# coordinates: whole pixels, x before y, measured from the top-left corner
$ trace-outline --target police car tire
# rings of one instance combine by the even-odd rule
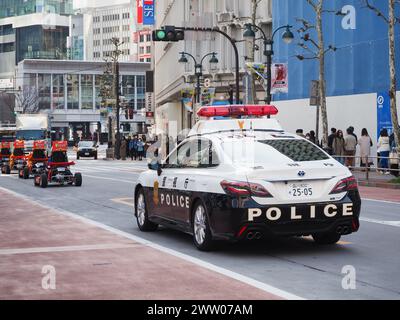
[[[147,232],[155,231],[158,229],[158,225],[152,222],[148,219],[148,215],[145,197],[143,189],[139,189],[136,196],[135,203],[135,213],[138,227],[140,231]],[[139,217],[139,211],[138,213],[139,208],[138,203],[141,196],[143,200],[143,211],[141,217]]]
[[[211,229],[210,228],[208,218],[208,213],[206,207],[201,200],[198,200],[193,207],[192,222],[193,241],[198,250],[203,251],[210,251],[214,248],[215,242],[212,237]],[[201,244],[197,239],[196,234],[196,217],[201,219],[203,224],[204,230],[203,229],[204,235],[204,239]],[[203,217],[197,217],[197,214],[201,215]]]
[[[340,234],[334,233],[333,232],[331,233],[313,234],[312,236],[315,242],[316,243],[322,245],[332,245],[336,243],[340,240],[341,236]]]

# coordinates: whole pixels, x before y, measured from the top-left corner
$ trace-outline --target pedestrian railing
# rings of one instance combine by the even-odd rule
[[[400,174],[400,168],[399,170],[400,161],[399,157],[393,157],[371,156],[364,157],[360,156],[353,156],[345,155],[341,156],[335,155],[331,156],[336,159],[344,159],[344,166],[349,160],[347,159],[353,159],[351,166],[346,166],[353,171],[365,172],[365,179],[369,180],[371,172],[390,172],[394,176],[398,177]],[[381,160],[387,160],[388,167],[381,167]],[[365,166],[361,166],[361,160],[366,161]]]

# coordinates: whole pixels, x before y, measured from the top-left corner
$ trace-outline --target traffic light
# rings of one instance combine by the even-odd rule
[[[166,26],[161,29],[160,29],[153,31],[152,36],[153,41],[154,41],[177,42],[183,40],[184,40],[184,31],[182,30],[176,30],[175,26]]]

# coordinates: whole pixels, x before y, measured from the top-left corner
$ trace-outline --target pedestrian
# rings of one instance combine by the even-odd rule
[[[141,138],[139,138],[137,144],[137,152],[139,159],[139,161],[142,161],[142,159],[144,151],[144,144]]]
[[[331,128],[331,133],[328,137],[328,151],[330,155],[334,155],[333,150],[333,143],[335,136],[336,138],[337,129],[335,128]]]
[[[357,144],[358,142],[358,138],[356,134],[354,132],[355,130],[353,126],[351,126],[349,127],[350,133],[351,135],[355,137]]]
[[[133,161],[134,154],[134,150],[135,138],[133,137],[134,138],[130,139],[128,146],[129,152],[128,154],[132,161]]]
[[[386,170],[389,168],[389,164],[388,159],[390,151],[390,144],[389,137],[387,129],[382,129],[380,133],[380,136],[378,140],[377,149],[379,160],[379,168],[382,170],[378,170],[379,173],[384,174],[390,174],[390,171]]]
[[[138,138],[136,135],[134,138],[133,147],[133,151],[134,159],[136,162],[138,155]]]
[[[309,134],[309,139],[312,143],[317,144],[317,141],[315,131],[311,130]]]
[[[356,137],[352,134],[352,132],[351,128],[346,129],[347,134],[344,138],[344,142],[345,142],[344,146],[345,156],[345,165],[351,169],[355,164],[355,158],[356,151],[357,141]]]
[[[337,131],[333,139],[332,146],[332,152],[337,161],[338,161],[342,164],[344,164],[344,154],[345,156],[344,147],[345,143],[342,130],[337,130]]]
[[[126,137],[123,137],[121,142],[120,151],[120,156],[122,160],[126,160],[126,154],[127,142],[125,138]]]
[[[370,137],[366,128],[362,128],[361,136],[358,140],[358,144],[360,147],[360,166],[363,167],[369,167],[370,163],[369,157],[370,157],[371,148],[373,145],[372,140]]]

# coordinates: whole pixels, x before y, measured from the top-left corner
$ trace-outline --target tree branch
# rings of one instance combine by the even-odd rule
[[[389,23],[389,19],[376,7],[370,4],[369,0],[364,0],[366,7],[376,13],[377,16],[382,18],[386,23]]]

